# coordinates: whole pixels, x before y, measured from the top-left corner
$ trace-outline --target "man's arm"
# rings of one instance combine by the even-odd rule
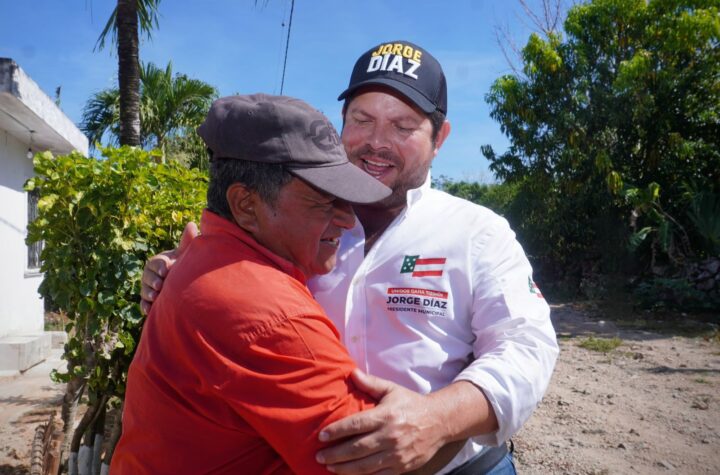
[[[162,288],[164,280],[171,268],[180,256],[182,256],[194,238],[198,236],[199,232],[197,226],[194,222],[189,222],[185,227],[178,248],[163,252],[150,258],[147,262],[144,269],[141,281],[141,310],[145,315],[149,314],[152,304],[159,294]]]
[[[294,474],[315,474],[326,473],[326,468],[315,460],[315,453],[327,444],[317,439],[320,428],[341,418],[375,405],[373,399],[351,382],[350,373],[355,365],[335,334],[331,322],[321,315],[300,315],[271,324],[252,333],[238,334],[229,330],[227,325],[217,325],[205,331],[210,325],[197,329],[199,339],[209,347],[203,354],[213,362],[202,366],[207,390],[216,393],[218,400],[222,400],[263,438],[287,464]],[[244,318],[243,309],[237,309],[238,318]]]
[[[236,408],[274,448],[288,464],[294,473],[319,473],[323,467],[314,461],[314,453],[325,444],[317,438],[318,430],[327,423],[374,405],[371,398],[353,386],[348,380],[347,369],[355,365],[334,334],[319,320],[305,317],[293,320],[287,328],[288,334],[287,342],[277,340],[277,332],[267,344],[261,338],[255,343],[261,349],[252,367],[265,374],[252,374],[251,378],[240,381],[239,391],[247,393],[247,387],[252,387],[253,391],[249,398],[232,402]],[[278,360],[267,362],[267,351],[274,352]],[[296,349],[290,355],[286,352],[292,348]]]
[[[459,381],[429,395],[421,395],[404,388],[356,371],[352,376],[359,387],[381,401],[376,408],[351,416],[325,427],[320,433],[321,440],[332,442],[352,437],[348,440],[318,452],[318,460],[327,464],[330,471],[341,474],[348,473],[356,474],[373,473],[382,469],[396,473],[414,470],[426,464],[437,452],[438,456],[432,460],[435,472],[446,465],[462,447],[467,438],[476,434],[491,432],[497,430],[497,420],[494,412],[483,392],[471,383],[464,381]]]

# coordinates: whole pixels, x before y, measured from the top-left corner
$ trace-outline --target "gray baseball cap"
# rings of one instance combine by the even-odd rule
[[[349,162],[339,137],[333,126],[324,115],[303,101],[291,97],[255,94],[224,97],[214,101],[203,124],[196,130],[213,154],[213,158],[224,159],[235,159],[259,162],[283,164],[289,172],[321,190],[352,203],[373,203],[390,195],[391,190],[380,182]]]

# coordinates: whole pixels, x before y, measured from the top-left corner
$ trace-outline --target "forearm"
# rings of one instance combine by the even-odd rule
[[[497,325],[491,333],[492,341],[474,348],[476,354],[481,355],[456,376],[455,383],[463,381],[482,389],[486,397],[486,401],[495,411],[497,426],[495,431],[481,432],[475,441],[483,445],[498,445],[512,437],[530,417],[542,398],[551,378],[558,351],[553,329],[549,322],[533,324],[517,324],[515,319],[509,319],[505,325]]]
[[[475,436],[494,432],[498,430],[498,421],[494,410],[488,399],[480,388],[468,381],[457,381],[440,390],[429,394],[426,399],[438,424],[438,429],[443,445]]]

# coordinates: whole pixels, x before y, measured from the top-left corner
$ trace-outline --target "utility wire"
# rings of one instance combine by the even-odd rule
[[[284,31],[286,27],[286,18],[288,15],[288,10],[289,6],[286,2],[282,17],[281,27],[277,44],[277,48],[275,65],[276,65],[275,69],[274,78],[277,78],[278,73],[281,67],[281,63],[283,60],[283,50],[282,39],[286,36],[286,32]],[[273,90],[274,95],[278,94],[277,83],[274,83]]]
[[[294,9],[294,5],[295,1],[291,0],[291,8],[289,21],[288,28],[285,53],[282,76],[280,94],[281,96],[283,93],[284,85],[286,69],[290,38],[291,28]]]

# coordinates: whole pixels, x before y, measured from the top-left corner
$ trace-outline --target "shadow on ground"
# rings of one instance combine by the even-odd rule
[[[6,464],[0,464],[0,475],[29,475],[30,471],[26,468],[21,466],[14,466],[4,463]]]
[[[664,338],[668,336],[701,337],[720,341],[719,318],[715,315],[689,315],[678,312],[659,311],[655,312],[635,309],[630,303],[621,301],[586,301],[580,302],[551,304],[551,317],[558,336],[566,338],[589,336],[609,338],[620,337],[627,340],[646,341]]]

